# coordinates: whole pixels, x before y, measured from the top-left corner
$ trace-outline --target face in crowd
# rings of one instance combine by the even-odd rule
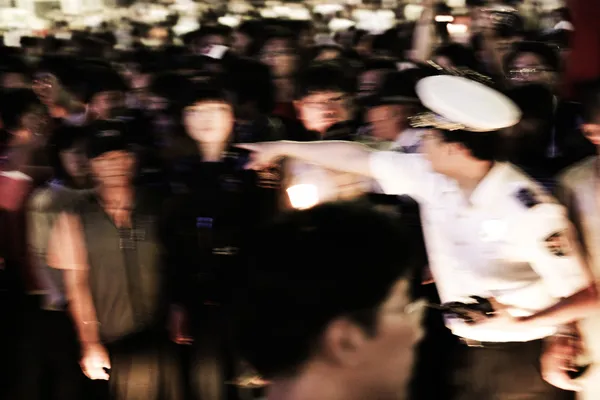
[[[183,120],[185,128],[189,136],[195,141],[201,143],[222,143],[228,140],[233,128],[235,122],[233,109],[231,105],[223,101],[213,100],[208,100],[195,103],[184,110]]]

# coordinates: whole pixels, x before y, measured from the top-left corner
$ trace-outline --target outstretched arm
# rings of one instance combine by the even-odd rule
[[[370,156],[373,150],[368,147],[357,143],[340,141],[308,142],[279,141],[281,142],[272,142],[237,145],[239,147],[253,152],[252,160],[246,167],[250,169],[262,169],[272,164],[281,158],[286,157],[296,158],[309,163],[316,164],[329,169],[352,173],[369,177],[373,177],[370,167]]]

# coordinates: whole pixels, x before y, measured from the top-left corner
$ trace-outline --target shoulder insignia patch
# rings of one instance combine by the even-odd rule
[[[554,233],[550,235],[544,240],[546,248],[554,255],[558,257],[563,257],[571,255],[571,247],[569,239],[566,231],[560,231]]]
[[[520,188],[515,195],[515,196],[519,201],[522,204],[528,209],[532,208],[541,203],[538,199],[535,194],[531,189],[527,188]]]

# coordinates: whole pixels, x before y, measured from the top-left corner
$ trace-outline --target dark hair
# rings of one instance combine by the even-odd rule
[[[334,61],[313,62],[299,74],[296,84],[296,99],[301,99],[315,92],[338,91],[350,94],[355,93],[357,84],[356,78],[350,68],[344,68],[343,63]]]
[[[504,158],[502,142],[500,133],[496,131],[490,132],[473,132],[461,130],[456,130],[452,131],[446,130],[440,130],[444,142],[451,143],[456,143],[460,144],[470,151],[471,155],[478,160],[487,161],[500,161]]]
[[[50,166],[53,168],[54,177],[61,181],[70,182],[71,178],[65,168],[60,157],[60,153],[80,147],[83,152],[86,148],[86,132],[85,128],[73,126],[62,126],[61,128],[54,132],[48,147],[48,154]]]
[[[375,335],[377,328],[377,308],[386,299],[392,286],[401,278],[412,279],[414,267],[421,267],[425,264],[410,225],[358,202],[322,204],[310,210],[290,212],[261,231],[248,258],[247,283],[234,302],[235,321],[233,332],[241,356],[255,367],[259,373],[268,378],[292,375],[311,357],[324,330],[331,321],[343,316],[350,318],[369,333]]]
[[[584,85],[582,100],[583,108],[582,117],[584,123],[596,124],[600,124],[600,79],[590,82]]]
[[[298,49],[298,36],[294,32],[289,29],[283,27],[277,26],[270,26],[265,29],[263,39],[264,39],[260,49],[261,52],[264,46],[269,42],[275,40],[281,40],[286,41],[288,46],[295,51]]]
[[[467,68],[479,72],[481,69],[474,50],[473,49],[458,43],[452,43],[438,47],[435,52],[435,56],[440,56],[448,58],[452,62],[455,67]]]
[[[191,82],[189,87],[182,96],[182,109],[204,101],[212,101],[223,102],[228,104],[232,104],[232,97],[231,95],[218,80],[214,79],[195,83]]]
[[[554,71],[558,71],[560,67],[560,58],[556,47],[543,43],[539,42],[526,41],[515,44],[513,50],[505,56],[503,61],[504,71],[509,71],[511,66],[519,55],[526,53],[532,53],[540,57],[545,64]]]
[[[21,118],[28,112],[32,111],[36,107],[44,107],[43,105],[35,93],[30,89],[13,89],[11,90],[7,90],[2,97],[2,106],[0,109],[0,115],[5,129],[12,130],[21,128]]]
[[[374,58],[370,58],[365,61],[361,73],[377,70],[388,70],[393,71],[397,70],[396,61],[395,59],[375,57]]]

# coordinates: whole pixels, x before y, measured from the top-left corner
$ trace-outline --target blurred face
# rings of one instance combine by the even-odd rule
[[[592,124],[588,123],[589,124],[583,124],[582,126],[582,130],[588,140],[593,144],[597,146],[600,146],[600,123],[596,124]]]
[[[367,115],[367,119],[372,129],[372,135],[378,139],[392,141],[396,139],[401,131],[405,129],[407,124],[408,118],[410,116],[408,107],[399,105],[382,105],[384,106],[373,107],[368,110]]]
[[[43,103],[49,107],[53,107],[56,103],[62,89],[58,78],[54,75],[46,72],[42,72],[35,75],[33,83],[32,88],[38,97]]]
[[[92,100],[90,102],[89,107],[98,119],[110,119],[122,115],[126,107],[126,98],[125,93],[118,91],[107,91],[105,92],[101,92],[93,96]]]
[[[95,180],[103,187],[126,187],[130,185],[134,174],[135,158],[133,154],[127,151],[122,150],[106,152],[90,161],[90,167]]]
[[[369,70],[360,75],[359,80],[359,92],[358,97],[364,97],[373,94],[379,87],[384,76],[386,72],[385,70]]]
[[[306,129],[318,132],[322,134],[326,132],[332,125],[349,120],[351,116],[350,113],[350,100],[347,94],[340,92],[320,92],[311,94],[296,102],[295,103],[299,116],[303,123]]]
[[[423,337],[423,329],[422,322],[424,311],[424,301],[411,303],[408,294],[408,281],[401,280],[396,283],[387,299],[380,307],[375,335],[366,339],[360,346],[356,355],[356,366],[348,371],[347,377],[349,382],[359,385],[357,389],[364,393],[364,398],[391,399],[403,399],[412,373],[415,348]]]
[[[459,167],[457,149],[458,145],[454,143],[448,143],[444,141],[440,132],[435,130],[430,130],[422,136],[422,152],[430,163],[434,172],[450,176],[452,176],[453,172]]]
[[[281,78],[290,77],[295,72],[297,60],[297,57],[294,51],[286,40],[274,39],[276,40],[271,40],[266,43],[261,52],[260,57],[261,62],[270,67],[272,73],[275,78]]]
[[[82,149],[78,148],[71,149],[60,152],[59,156],[63,167],[69,176],[73,178],[81,178],[85,177],[88,173],[88,169],[87,160],[84,153]]]
[[[233,109],[229,104],[218,101],[205,101],[193,105],[184,109],[184,124],[187,132],[190,137],[197,142],[202,143],[221,143],[226,142],[229,138],[233,129],[234,121]]]
[[[554,84],[555,74],[543,61],[540,57],[532,53],[523,53],[518,55],[510,67],[510,71],[508,71],[510,80],[513,85],[536,84],[542,84],[547,86],[551,86]]]
[[[240,32],[234,32],[233,37],[233,41],[232,48],[233,52],[239,55],[247,55],[249,47],[252,42],[252,40],[249,36],[244,33]]]
[[[33,107],[21,117],[21,124],[24,129],[34,134],[43,136],[47,133],[50,126],[50,117],[48,113],[46,108],[38,105]]]

